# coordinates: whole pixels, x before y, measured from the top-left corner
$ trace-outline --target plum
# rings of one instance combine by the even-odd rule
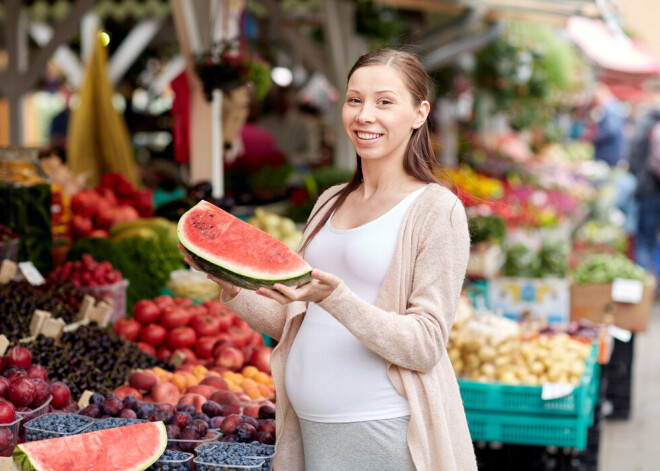
[[[222,407],[216,402],[212,400],[208,400],[207,402],[202,405],[202,412],[210,418],[212,418],[216,416],[220,416],[224,415],[224,411]]]
[[[26,376],[24,377],[20,377],[10,382],[8,393],[9,399],[14,405],[21,406],[28,406],[33,402],[36,392],[36,388],[33,380]]]
[[[248,443],[254,441],[257,435],[257,429],[252,425],[247,423],[243,423],[236,428],[235,433],[238,438],[240,442]]]

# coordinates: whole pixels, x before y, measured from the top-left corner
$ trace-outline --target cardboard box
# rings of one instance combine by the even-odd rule
[[[604,322],[606,316],[611,314],[614,319],[614,325],[632,332],[643,332],[647,330],[653,305],[655,293],[655,280],[652,280],[644,286],[641,301],[636,304],[617,302],[612,299],[612,283],[584,284],[571,284],[571,299],[570,314],[571,320],[586,319],[597,322]]]
[[[517,320],[524,314],[531,314],[536,318],[544,316],[548,323],[555,324],[567,324],[569,320],[570,306],[570,280],[560,278],[531,278],[501,277],[490,280],[488,284],[488,308],[495,312],[501,311],[504,316]]]

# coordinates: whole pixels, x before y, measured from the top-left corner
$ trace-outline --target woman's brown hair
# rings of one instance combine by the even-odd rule
[[[360,68],[370,66],[391,66],[399,72],[411,95],[415,106],[420,106],[422,102],[430,100],[430,79],[421,63],[415,55],[404,51],[387,48],[383,48],[362,55],[356,62],[348,73],[347,82],[349,81],[353,73]],[[440,182],[436,174],[439,166],[433,150],[427,120],[420,128],[414,129],[404,155],[404,171],[418,180],[429,183]],[[360,156],[356,154],[356,170],[352,177],[343,189],[333,196],[334,200],[330,208],[310,233],[300,250],[302,252],[313,238],[325,224],[334,211],[341,206],[349,194],[358,188],[363,179]],[[320,210],[332,200],[328,200],[308,219],[305,229]]]

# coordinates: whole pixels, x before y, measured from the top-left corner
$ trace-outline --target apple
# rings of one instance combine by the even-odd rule
[[[201,412],[203,404],[208,400],[200,394],[194,393],[186,393],[180,397],[179,402],[178,400],[178,405],[186,404],[190,404],[194,406],[196,412]]]

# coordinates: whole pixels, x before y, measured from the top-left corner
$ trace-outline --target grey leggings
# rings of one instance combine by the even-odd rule
[[[342,423],[322,423],[299,419],[302,433],[305,459],[305,471],[416,471],[407,444],[407,431],[409,416],[390,419]]]

